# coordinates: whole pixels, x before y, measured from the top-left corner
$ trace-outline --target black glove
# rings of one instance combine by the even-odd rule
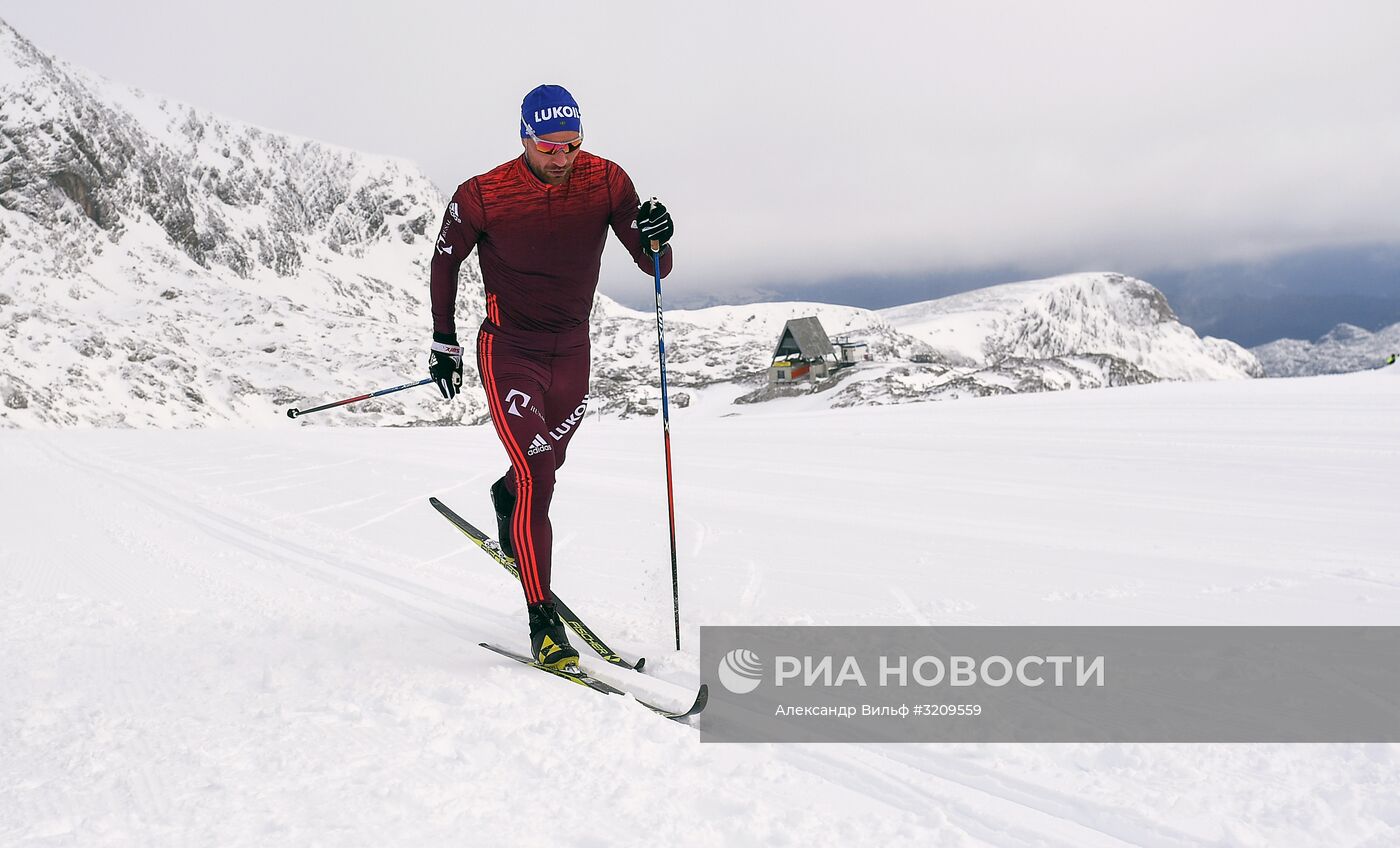
[[[462,348],[458,343],[455,334],[451,334],[434,332],[429,364],[430,376],[446,399],[451,399],[459,392],[462,384]]]
[[[652,242],[659,242],[660,252],[664,252],[667,243],[674,234],[674,226],[670,215],[665,206],[653,197],[640,205],[636,215],[635,223],[641,234],[643,251],[649,256],[653,255]]]

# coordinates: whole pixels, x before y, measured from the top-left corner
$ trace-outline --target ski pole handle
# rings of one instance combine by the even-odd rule
[[[287,417],[294,419],[303,415],[345,405],[431,383],[433,378],[429,377],[417,382],[402,385],[328,403],[305,410],[290,408],[286,410]]]

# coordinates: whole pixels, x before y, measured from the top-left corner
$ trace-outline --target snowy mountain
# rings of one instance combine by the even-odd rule
[[[443,197],[415,166],[236,122],[102,79],[44,55],[0,21],[0,426],[288,426],[282,411],[410,382],[424,376],[428,330],[427,263]],[[1252,355],[1227,342],[1200,338],[1178,322],[1159,292],[1143,282],[1112,274],[1084,274],[1003,286],[881,312],[806,302],[755,304],[666,313],[668,366],[678,409],[694,401],[751,403],[802,394],[806,406],[841,407],[980,395],[1259,375]],[[656,317],[598,296],[592,321],[595,356],[592,409],[613,417],[658,413]],[[828,333],[865,341],[875,360],[820,385],[770,389],[765,378],[770,353],[787,319],[817,315]],[[428,386],[320,414],[302,424],[443,424],[485,421],[485,404],[470,360],[465,377],[471,390],[447,404]],[[475,257],[464,264],[458,322],[467,337],[485,312]]]
[[[1268,377],[1287,377],[1342,373],[1374,368],[1384,364],[1390,355],[1400,353],[1400,323],[1372,332],[1343,322],[1314,342],[1292,339],[1282,339],[1252,348],[1251,352],[1259,359]]]
[[[688,396],[695,390],[721,384],[717,391],[728,400],[765,389],[772,352],[788,319],[817,316],[829,335],[848,335],[866,341],[873,358],[907,364],[910,355],[929,354],[928,346],[890,326],[875,312],[861,308],[814,303],[780,302],[665,312],[668,384]],[[594,312],[593,341],[595,356],[593,391],[595,407],[652,414],[659,411],[659,391],[657,387],[657,340],[654,314],[634,311],[600,296]],[[853,383],[873,380],[875,370],[858,369],[847,374]],[[822,392],[822,400],[834,403],[838,392]],[[803,383],[796,391],[802,394],[812,393],[811,387]],[[825,389],[844,381],[834,381],[816,388]]]
[[[882,310],[880,314],[896,328],[924,340],[946,361],[976,368],[993,368],[1003,362],[1097,354],[1124,374],[1139,370],[1164,380],[1211,380],[1263,375],[1252,355],[1232,342],[1208,337],[1203,339],[1177,319],[1161,292],[1143,281],[1113,273],[1081,273],[1034,281],[995,286],[931,301]]]
[[[879,311],[817,303],[770,303],[667,312],[668,373],[673,385],[700,389],[722,381],[740,385],[726,394],[741,404],[799,395],[814,397],[812,405],[836,408],[974,396],[1130,385],[1167,380],[1206,380],[1257,377],[1263,373],[1252,355],[1230,341],[1200,337],[1178,321],[1160,292],[1145,282],[1117,274],[1088,273],[987,288],[946,298]],[[654,317],[601,299],[594,316],[595,376],[595,397],[609,409],[653,412],[656,349]],[[873,360],[814,387],[768,388],[765,367],[787,319],[816,316],[828,334],[866,342]]]
[[[0,357],[0,389],[5,423],[11,426],[87,424],[196,426],[223,421],[268,421],[281,407],[310,398],[354,394],[366,386],[393,385],[422,370],[427,260],[443,200],[433,184],[412,164],[274,133],[120,86],[45,56],[0,22]],[[468,403],[452,409],[401,395],[391,405],[420,419],[472,417],[480,411]],[[465,299],[464,318],[481,304]]]
[[[880,342],[871,346],[879,362],[842,375],[846,381],[825,401],[828,406],[840,407],[1083,388],[1099,388],[1173,380],[1211,380],[1263,376],[1254,357],[1232,342],[1199,336],[1178,321],[1160,292],[1143,281],[1111,273],[1080,273],[1043,280],[994,286],[944,298],[861,314],[844,314],[829,306],[821,316],[825,326],[831,314],[838,326],[828,332],[862,338],[872,335]],[[782,392],[761,390],[739,400],[762,399]],[[882,355],[893,346],[902,352],[894,356]]]

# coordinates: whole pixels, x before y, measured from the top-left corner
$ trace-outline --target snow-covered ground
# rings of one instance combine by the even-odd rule
[[[1400,844],[1400,745],[701,745],[697,731],[513,664],[474,645],[484,639],[524,642],[523,603],[517,586],[426,505],[435,494],[477,521],[489,519],[486,489],[505,461],[490,427],[405,429],[299,427],[277,429],[0,431],[0,845],[606,845],[1387,846]],[[656,697],[680,699],[696,679],[700,624],[1396,624],[1400,614],[1394,482],[1400,477],[1400,368],[1332,377],[1145,386],[833,411],[806,397],[740,409],[700,397],[672,420],[686,652],[670,652],[670,587],[659,421],[588,421],[573,443],[556,498],[557,590],[624,652],[648,655]]]

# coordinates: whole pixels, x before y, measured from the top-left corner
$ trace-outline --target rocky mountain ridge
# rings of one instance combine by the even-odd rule
[[[1268,377],[1309,376],[1357,371],[1380,367],[1394,354],[1400,354],[1400,322],[1373,332],[1344,322],[1314,341],[1282,339],[1252,348],[1251,352],[1258,358]]]

